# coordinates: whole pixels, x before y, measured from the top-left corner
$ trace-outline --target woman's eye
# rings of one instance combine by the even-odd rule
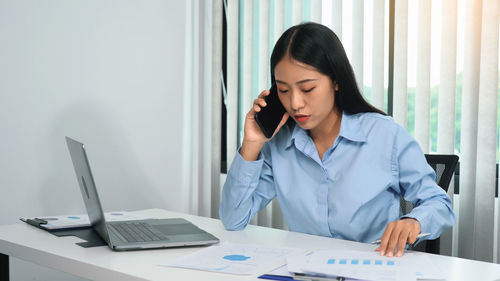
[[[284,90],[280,89],[279,90],[280,93],[284,93],[288,92],[288,90]]]
[[[313,87],[309,89],[303,89],[302,91],[306,93],[308,93],[312,91],[315,87]]]

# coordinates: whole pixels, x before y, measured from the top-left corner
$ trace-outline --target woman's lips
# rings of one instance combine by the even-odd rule
[[[296,121],[302,123],[307,121],[310,117],[309,115],[296,115],[294,116]]]

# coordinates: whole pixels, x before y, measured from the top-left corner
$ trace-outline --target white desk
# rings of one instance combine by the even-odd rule
[[[0,226],[0,253],[4,255],[4,261],[7,256],[17,257],[23,260],[93,280],[228,280],[256,280],[258,275],[252,276],[238,276],[177,268],[161,267],[157,265],[178,257],[199,250],[201,247],[124,252],[113,252],[107,247],[83,248],[74,244],[82,241],[75,237],[57,237],[47,232],[24,223]],[[372,245],[273,229],[249,225],[244,231],[226,231],[219,220],[189,215],[157,209],[135,211],[151,217],[166,218],[181,217],[186,219],[216,236],[222,241],[226,241],[238,243],[251,243],[274,247],[294,247],[310,249],[330,249],[373,250],[376,246]],[[500,279],[500,265],[496,264],[429,254],[435,264],[445,273],[447,280],[491,280]]]

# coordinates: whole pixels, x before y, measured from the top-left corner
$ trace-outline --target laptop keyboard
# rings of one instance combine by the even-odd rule
[[[119,222],[107,223],[111,228],[122,236],[126,242],[145,242],[154,241],[167,240],[166,236],[162,233],[154,228],[149,224],[142,222],[138,222],[128,221],[126,222]]]

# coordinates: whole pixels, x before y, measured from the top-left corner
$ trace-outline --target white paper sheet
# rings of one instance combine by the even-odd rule
[[[49,223],[40,225],[40,227],[50,230],[57,229],[61,229],[81,227],[86,227],[90,226],[90,222],[87,214],[79,214],[75,215],[53,216],[40,216],[36,218],[45,220]],[[111,221],[135,220],[142,219],[150,219],[145,217],[136,215],[129,212],[123,211],[116,211],[114,212],[106,212],[105,215],[106,221],[110,222]],[[28,218],[22,217],[21,220],[26,222]],[[28,219],[34,219],[33,217]]]
[[[313,252],[310,256],[295,256],[287,259],[289,271],[310,274],[321,274],[331,276],[340,276],[360,279],[373,280],[406,280],[429,279],[441,279],[444,277],[424,253],[405,253],[403,257],[388,257],[380,256],[378,252],[366,251],[350,251],[322,250]]]
[[[285,277],[293,277],[294,274],[289,271],[288,272],[287,265],[283,265],[273,270],[266,273],[266,275],[280,276]]]
[[[416,280],[415,272],[407,272],[401,262],[401,258],[390,258],[381,256],[376,252],[350,251],[344,251],[324,250],[322,251],[315,251],[310,257],[307,262],[301,269],[306,273],[318,273],[328,275],[347,277],[359,279],[374,280]]]
[[[307,250],[288,248],[272,248],[249,244],[239,244],[226,242],[206,248],[160,265],[217,272],[241,275],[245,275],[260,274],[264,273],[271,268],[275,268],[281,265],[285,264],[287,255],[304,253]]]
[[[268,275],[284,277],[289,277],[293,278],[294,276],[294,274],[288,270],[287,265],[284,265],[267,273],[265,274]],[[352,279],[346,278],[348,279],[344,279],[344,281],[366,281],[364,280],[356,279]],[[312,277],[308,278],[306,277],[302,277],[302,278],[310,280],[314,280],[316,278]]]

